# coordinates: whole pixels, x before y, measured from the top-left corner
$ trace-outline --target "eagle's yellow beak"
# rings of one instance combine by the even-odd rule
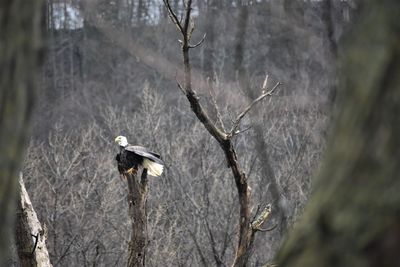
[[[118,136],[115,138],[115,142],[120,146],[123,146],[124,147],[128,145],[128,144],[127,140],[125,136]]]

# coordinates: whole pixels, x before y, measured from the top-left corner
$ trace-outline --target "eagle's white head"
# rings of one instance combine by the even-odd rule
[[[120,146],[124,147],[128,145],[128,142],[126,137],[124,136],[118,136],[115,138],[115,142]]]

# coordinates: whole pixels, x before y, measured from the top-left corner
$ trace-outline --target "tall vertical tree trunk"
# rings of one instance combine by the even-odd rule
[[[392,0],[374,1],[366,1],[344,49],[343,72],[345,76],[342,83],[343,91],[339,98],[342,104],[321,171],[317,178],[314,191],[302,220],[287,239],[278,256],[280,266],[399,266],[400,236],[400,81],[400,2]]]
[[[38,57],[41,44],[41,32],[40,27],[42,6],[39,0],[26,1],[16,0],[1,0],[0,5],[0,118],[0,232],[0,265],[3,266],[9,255],[10,239],[15,212],[15,199],[18,180],[17,176],[20,166],[26,140],[29,133],[29,121],[35,97],[36,86],[35,81],[39,63]]]
[[[147,186],[147,170],[144,168],[140,180],[137,176],[137,173],[127,173],[124,175],[128,182],[128,186],[129,192],[128,196],[129,210],[129,214],[131,221],[132,225],[132,229],[131,238],[129,245],[128,258],[128,262],[127,266],[132,267],[145,266],[145,260],[147,241],[147,222],[146,205],[148,189]]]

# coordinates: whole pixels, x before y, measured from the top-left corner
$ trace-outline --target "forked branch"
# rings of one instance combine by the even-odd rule
[[[181,34],[182,34],[183,36],[184,32],[179,19],[178,19],[176,15],[172,10],[172,9],[168,0],[163,0],[165,6],[166,6],[168,13],[169,16],[171,20],[176,26]]]
[[[233,123],[233,126],[229,134],[229,136],[233,136],[240,132],[237,132],[237,128],[239,127],[241,121],[244,117],[258,102],[262,101],[265,97],[269,96],[273,96],[272,95],[274,92],[281,84],[280,82],[277,82],[273,88],[269,91],[268,92],[264,92],[258,97],[248,106],[247,106],[243,112],[238,115],[236,119]],[[263,92],[266,88],[268,76],[268,75],[267,75],[263,85]]]
[[[250,217],[251,216],[250,207],[250,196],[251,194],[246,175],[239,165],[235,149],[232,142],[232,136],[236,133],[241,120],[251,109],[257,103],[266,97],[271,95],[281,83],[277,83],[274,88],[255,99],[237,118],[234,122],[231,132],[227,134],[224,130],[217,127],[216,123],[212,121],[199,101],[199,99],[192,87],[191,80],[191,67],[189,57],[189,49],[199,46],[203,42],[205,37],[197,44],[192,47],[189,43],[194,27],[190,17],[191,13],[191,0],[185,1],[185,14],[183,26],[178,19],[171,7],[168,0],[163,0],[172,21],[178,28],[182,35],[181,46],[182,47],[184,71],[184,85],[178,83],[178,87],[183,91],[187,98],[194,113],[207,130],[217,141],[224,153],[229,166],[232,172],[237,189],[240,212],[239,223],[239,236],[233,266],[245,266],[251,253],[251,249],[254,239],[254,235],[256,231],[261,231],[261,226],[265,221],[270,213],[270,207],[263,210],[253,223]],[[267,86],[267,76],[261,89],[265,90]],[[221,127],[223,127],[222,120],[221,121]]]

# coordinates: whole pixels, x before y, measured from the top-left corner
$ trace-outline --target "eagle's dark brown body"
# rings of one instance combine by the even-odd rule
[[[145,159],[158,164],[164,165],[163,161],[161,160],[159,155],[153,152],[151,152],[147,149],[143,147],[139,146],[132,146],[129,145],[125,146],[120,146],[120,151],[116,156],[118,171],[123,174],[127,172],[137,171],[139,167],[143,165]]]

